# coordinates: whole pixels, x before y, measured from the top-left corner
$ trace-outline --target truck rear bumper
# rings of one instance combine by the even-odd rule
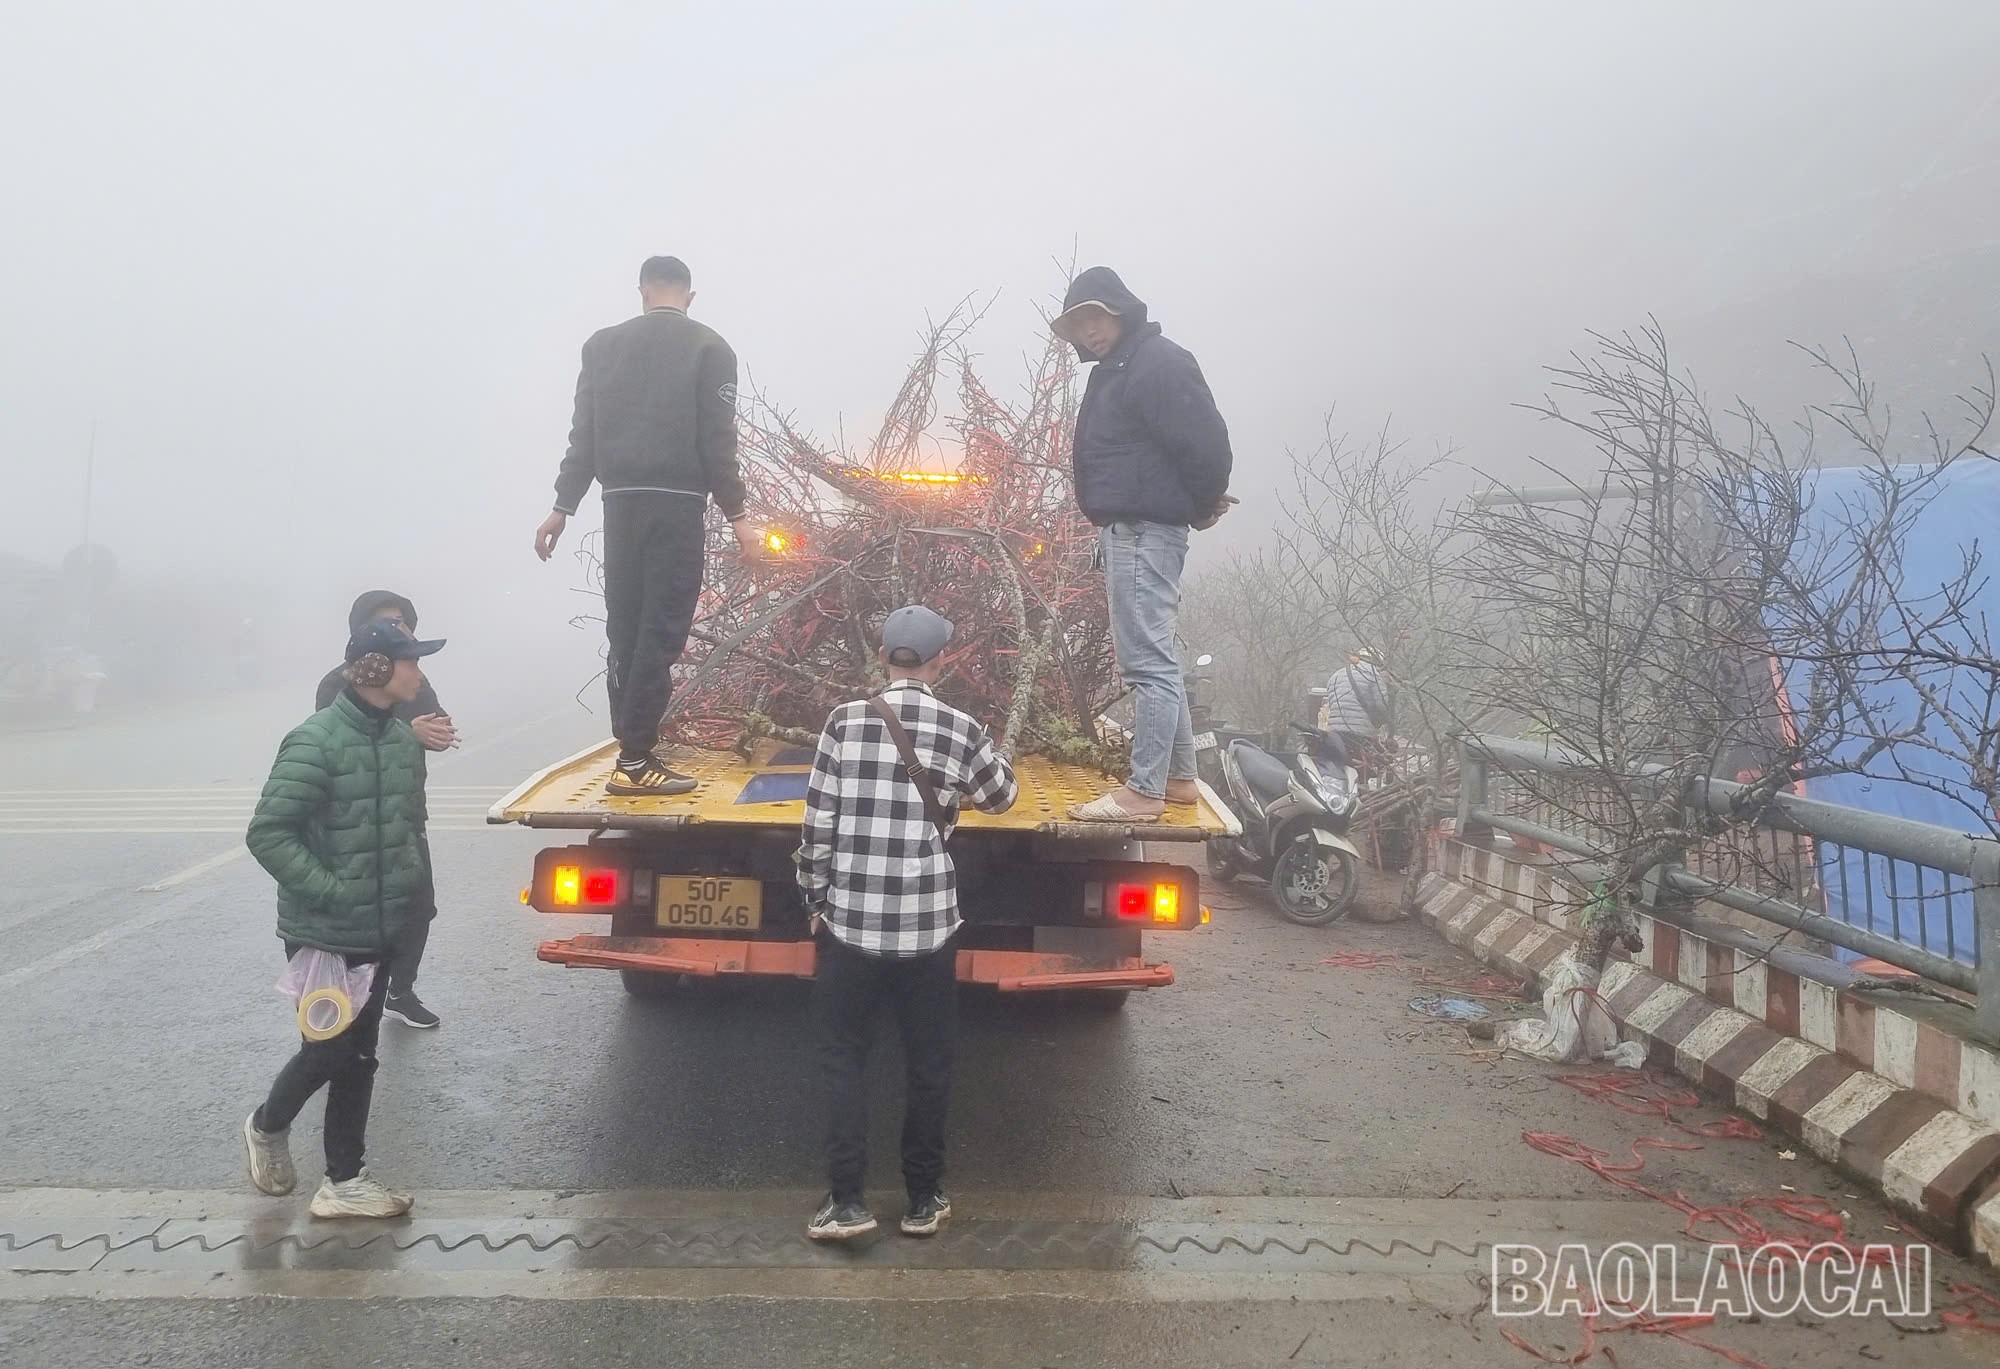
[[[816,967],[816,949],[811,941],[767,941],[583,935],[540,943],[537,954],[540,961],[572,967],[614,969],[710,977],[729,975],[812,978]],[[1134,958],[1108,963],[1093,957],[1042,952],[973,949],[957,951],[956,977],[962,983],[987,984],[1003,992],[1146,989],[1171,985],[1176,977],[1171,966]]]

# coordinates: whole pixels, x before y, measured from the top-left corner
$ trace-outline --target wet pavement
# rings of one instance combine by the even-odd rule
[[[231,835],[294,706],[276,694],[65,733],[1,737],[0,1042],[0,1365],[848,1364],[1535,1364],[1499,1334],[1482,1281],[1494,1241],[1682,1242],[1680,1215],[1522,1142],[1523,1131],[1561,1132],[1615,1155],[1664,1126],[1580,1095],[1538,1064],[1494,1060],[1453,1028],[1410,1012],[1420,973],[1467,975],[1480,967],[1409,924],[1302,929],[1281,922],[1253,888],[1213,895],[1214,925],[1158,945],[1181,979],[1114,1014],[1036,1001],[969,1001],[953,1116],[950,1184],[959,1219],[930,1244],[885,1234],[854,1253],[817,1249],[800,1235],[819,1180],[809,1033],[800,985],[706,987],[654,1002],[626,998],[615,975],[538,964],[536,941],[587,928],[519,905],[537,836],[480,827],[483,804],[526,774],[594,739],[599,728],[558,691],[523,690],[458,714],[470,746],[433,766],[441,911],[420,987],[446,1026],[430,1034],[386,1024],[369,1161],[386,1178],[420,1194],[412,1219],[380,1229],[311,1223],[299,1197],[262,1200],[244,1184],[238,1127],[289,1048],[268,882]],[[1883,1206],[1775,1136],[1646,1155],[1644,1182],[1709,1205],[1796,1192],[1831,1198],[1855,1241],[1907,1241]],[[1906,1331],[1879,1319],[1722,1325],[1699,1334],[1764,1364],[1992,1364],[2000,1340],[1926,1321]],[[871,1193],[885,1218],[899,1210],[889,1047],[879,1065]],[[1723,1364],[1714,1354],[1663,1336],[1621,1335],[1620,1365]],[[1580,1347],[1574,1319],[1522,1326],[1536,1346]],[[1335,950],[1391,954],[1368,970],[1321,963]],[[310,1108],[293,1141],[307,1173],[317,1133]],[[1936,1285],[1976,1275],[1940,1257]]]

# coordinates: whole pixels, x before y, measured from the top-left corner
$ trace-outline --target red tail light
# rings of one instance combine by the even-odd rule
[[[540,912],[610,913],[622,910],[645,892],[645,886],[635,878],[635,872],[622,862],[623,852],[601,851],[593,847],[575,846],[545,850],[537,855],[534,879],[523,901]]]
[[[1178,925],[1181,917],[1181,891],[1178,884],[1169,881],[1149,884],[1120,884],[1113,886],[1111,904],[1118,919],[1168,925]]]

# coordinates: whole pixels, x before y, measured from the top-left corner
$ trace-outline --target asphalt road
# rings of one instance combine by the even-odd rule
[[[59,733],[0,735],[0,1234],[0,1361],[4,1366],[746,1364],[1533,1364],[1484,1310],[1483,1243],[1504,1239],[1675,1242],[1680,1214],[1524,1144],[1523,1131],[1561,1132],[1625,1158],[1631,1141],[1663,1130],[1560,1085],[1553,1069],[1483,1056],[1458,1031],[1410,1012],[1418,971],[1464,975],[1473,963],[1409,924],[1305,930],[1280,922],[1254,890],[1213,893],[1214,925],[1163,946],[1182,979],[1114,1014],[976,998],[968,1007],[953,1116],[950,1185],[960,1214],[950,1241],[929,1247],[891,1237],[854,1256],[809,1249],[797,1235],[820,1185],[810,1041],[801,990],[781,985],[632,1001],[612,974],[538,964],[536,941],[582,928],[520,906],[536,836],[483,827],[485,805],[527,774],[600,733],[562,685],[516,684],[487,698],[460,682],[449,692],[469,745],[432,768],[441,910],[420,988],[446,1024],[433,1034],[386,1026],[369,1159],[379,1174],[420,1193],[418,1224],[385,1241],[315,1231],[296,1200],[260,1200],[246,1188],[237,1128],[290,1048],[268,879],[240,850],[241,823],[279,735],[301,710],[288,694],[243,695]],[[1885,1209],[1775,1137],[1646,1154],[1645,1183],[1710,1205],[1793,1192],[1829,1196],[1857,1240],[1904,1241]],[[1873,1320],[1730,1322],[1696,1334],[1766,1364],[1992,1364],[1991,1337]],[[873,1183],[880,1213],[897,1212],[892,1050],[878,1067]],[[1609,1342],[1623,1365],[1722,1364],[1712,1353],[1664,1336],[1619,1334]],[[1535,1345],[1580,1348],[1574,1318],[1521,1325]],[[1373,971],[1323,965],[1336,949],[1402,953]],[[293,1142],[308,1161],[318,1129],[310,1108]],[[1977,1275],[1940,1258],[1935,1285]]]

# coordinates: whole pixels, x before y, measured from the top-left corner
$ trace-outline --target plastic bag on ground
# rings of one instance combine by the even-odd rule
[[[1595,994],[1600,972],[1584,967],[1573,948],[1552,965],[1543,995],[1543,1017],[1507,1022],[1496,1031],[1495,1040],[1500,1046],[1540,1060],[1559,1063],[1576,1063],[1613,1056],[1619,1046],[1616,1024]]]
[[[293,955],[274,987],[295,1001],[300,1035],[311,1041],[330,1039],[348,1030],[371,991],[377,966],[373,963],[351,966],[339,953],[313,948],[303,948]]]
[[[1648,1049],[1644,1042],[1633,1040],[1622,1042],[1604,1059],[1615,1067],[1637,1071],[1643,1068],[1648,1060]]]

